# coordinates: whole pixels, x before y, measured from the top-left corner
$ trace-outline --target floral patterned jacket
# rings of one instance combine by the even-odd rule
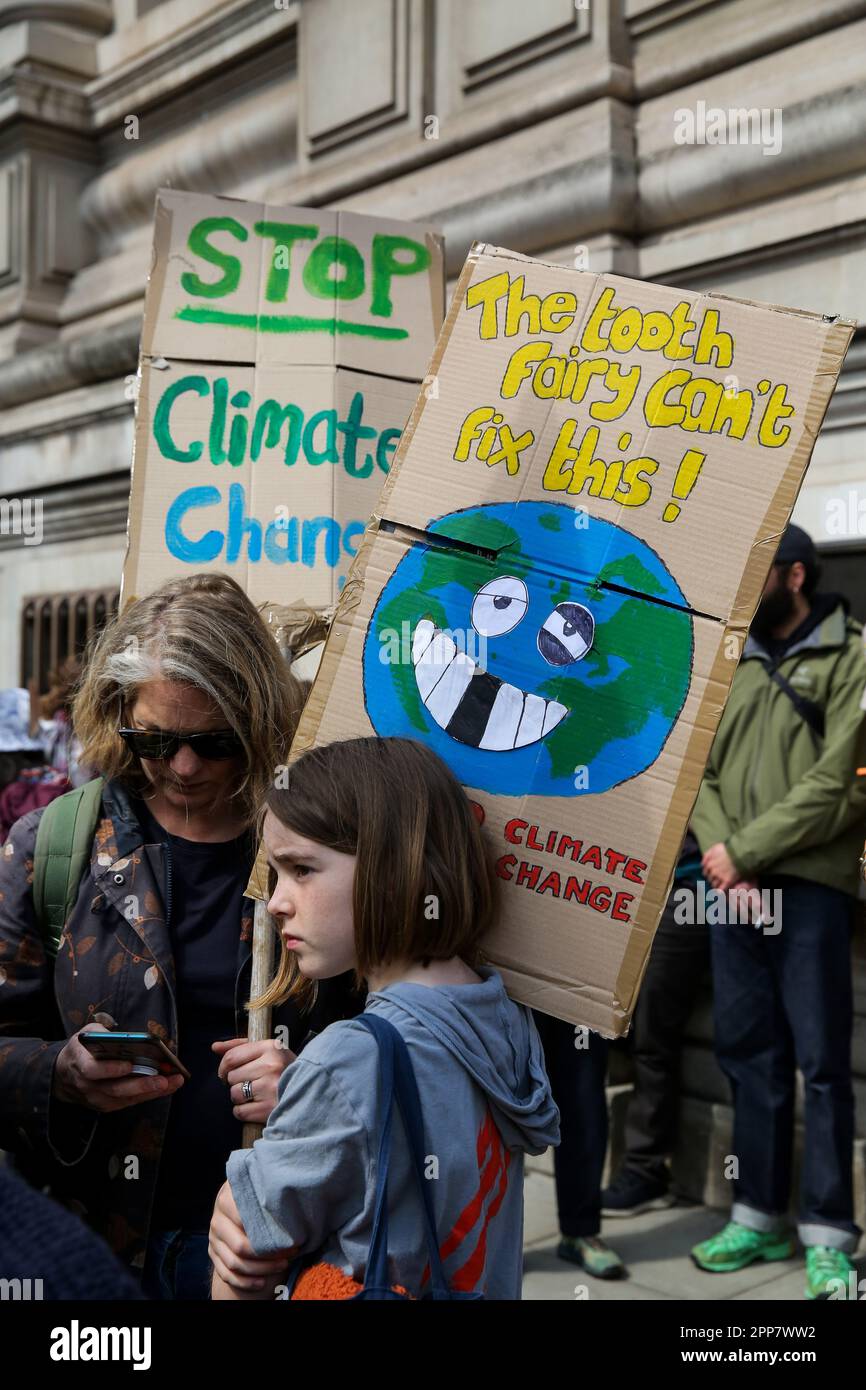
[[[146,844],[127,791],[117,782],[106,784],[88,872],[82,878],[78,898],[63,931],[55,964],[47,955],[34,913],[32,891],[35,841],[42,808],[15,823],[0,854],[0,1147],[14,1154],[18,1168],[38,1186],[49,1186],[54,1196],[79,1212],[124,1260],[139,1271],[143,1263],[159,1162],[172,1099],[155,1100],[106,1114],[58,1101],[51,1093],[54,1064],[68,1037],[88,1023],[155,1032],[175,1051],[179,1050],[174,964],[164,905],[165,862],[162,844]],[[321,984],[314,1011],[301,1015],[291,1003],[274,1011],[274,1026],[288,1026],[290,1048],[296,1052],[309,1033],[358,1012],[363,1004],[346,977]],[[246,898],[239,923],[235,1002],[236,1036],[246,1035],[245,1002],[249,996],[253,902]]]

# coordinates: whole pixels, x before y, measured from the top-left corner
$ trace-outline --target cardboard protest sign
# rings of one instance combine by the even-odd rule
[[[302,600],[318,609],[333,604],[342,586],[428,364],[444,314],[443,240],[431,227],[330,210],[280,207],[162,190],[157,197],[153,261],[145,302],[128,543],[122,597],[147,593],[173,574],[214,569],[233,575],[256,602]]]
[[[548,265],[493,247],[474,246],[464,268],[431,365],[434,383],[419,396],[348,582],[293,749],[371,733],[419,738],[443,756],[467,788],[494,846],[502,893],[502,920],[486,946],[514,998],[612,1037],[626,1031],[706,760],[748,628],[854,329],[850,322]]]

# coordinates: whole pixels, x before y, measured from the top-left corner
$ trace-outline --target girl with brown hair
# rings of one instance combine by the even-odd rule
[[[268,792],[263,834],[272,876],[271,911],[284,944],[280,970],[265,1000],[310,999],[325,983],[351,969],[369,988],[365,1012],[396,1027],[406,1047],[420,1095],[425,1171],[433,1207],[431,1221],[450,1295],[504,1299],[521,1297],[523,1157],[558,1141],[558,1120],[532,1015],[507,997],[499,974],[481,963],[481,942],[494,921],[496,877],[480,829],[464,791],[444,762],[422,744],[396,737],[344,741],[307,752],[289,768],[288,787]],[[286,1275],[289,1255],[309,1258],[291,1296],[316,1299],[356,1297],[369,1270],[384,1122],[378,1045],[359,1018],[333,1024],[311,1041],[280,1079],[277,1103],[254,1149],[232,1154],[210,1227],[215,1298],[271,1297]],[[387,1187],[389,1279],[404,1296],[424,1297],[432,1282],[414,1164],[402,1129],[395,1132]]]

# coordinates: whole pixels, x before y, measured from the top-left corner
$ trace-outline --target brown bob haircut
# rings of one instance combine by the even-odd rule
[[[264,805],[280,822],[300,836],[340,852],[357,856],[353,887],[353,914],[358,983],[373,970],[400,959],[426,962],[460,956],[472,969],[482,962],[480,943],[495,920],[497,878],[480,825],[461,785],[446,764],[424,744],[398,737],[367,737],[337,742],[305,752],[288,770],[288,786],[270,789]],[[315,998],[314,984],[299,973],[296,957],[281,944],[282,954],[278,972],[267,992],[251,1006],[282,1003],[289,996],[304,1004]],[[270,870],[271,891],[277,880]]]
[[[117,735],[142,686],[154,679],[192,685],[208,696],[244,745],[245,766],[234,793],[240,811],[251,825],[278,767],[283,764],[304,702],[299,683],[293,679],[265,622],[239,585],[226,575],[200,573],[168,581],[150,595],[132,602],[102,631],[88,655],[72,712],[73,727],[82,744],[82,761],[109,779],[116,778],[138,793],[148,786],[139,760]]]

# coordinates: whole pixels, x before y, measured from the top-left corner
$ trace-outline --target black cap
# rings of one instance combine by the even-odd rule
[[[800,561],[809,569],[817,571],[819,563],[818,556],[814,543],[806,531],[794,524],[789,524],[783,534],[774,560],[775,564],[791,564]]]

